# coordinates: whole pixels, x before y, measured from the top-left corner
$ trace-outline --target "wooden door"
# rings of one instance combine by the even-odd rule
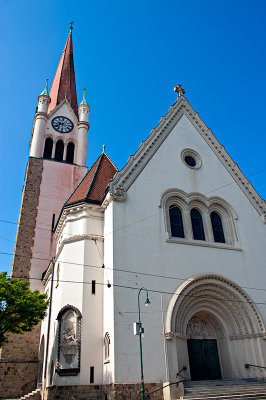
[[[202,380],[217,379],[221,379],[221,376],[219,359],[216,339],[205,340],[191,339],[187,341],[188,345],[188,350],[191,376],[191,380]]]

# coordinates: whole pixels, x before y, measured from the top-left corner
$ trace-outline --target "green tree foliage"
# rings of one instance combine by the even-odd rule
[[[8,342],[7,333],[12,333],[23,334],[24,332],[31,331],[33,327],[39,323],[45,316],[48,304],[47,295],[45,294],[40,294],[38,290],[32,291],[30,290],[29,283],[19,279],[15,279],[7,277],[7,273],[3,271],[0,275],[0,347],[1,347]]]

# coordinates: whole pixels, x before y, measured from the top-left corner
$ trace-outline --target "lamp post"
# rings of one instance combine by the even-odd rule
[[[144,383],[143,365],[142,352],[142,334],[144,331],[142,327],[140,316],[140,303],[139,298],[140,300],[140,294],[142,290],[145,290],[146,292],[147,297],[146,298],[145,304],[147,307],[150,303],[148,296],[148,292],[146,288],[144,287],[143,287],[139,290],[138,297],[138,307],[139,319],[139,323],[138,327],[139,329],[138,333],[139,337],[140,353],[141,374],[141,400],[145,400]]]

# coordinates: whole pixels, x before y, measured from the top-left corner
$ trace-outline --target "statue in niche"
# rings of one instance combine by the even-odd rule
[[[77,317],[72,310],[67,312],[62,318],[61,334],[60,343],[60,351],[61,351],[66,363],[69,365],[71,364],[78,352],[79,341],[77,337]]]
[[[74,376],[79,374],[80,370],[80,357],[81,335],[81,320],[82,316],[79,310],[75,307],[71,305],[65,305],[59,312],[57,317],[58,323],[58,339],[57,358],[57,362],[55,372],[61,376]]]

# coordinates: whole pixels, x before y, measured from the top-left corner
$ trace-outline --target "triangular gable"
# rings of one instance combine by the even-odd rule
[[[48,117],[51,118],[65,103],[67,107],[74,120],[78,122],[78,119],[71,106],[67,98],[64,98],[54,109],[49,112]]]
[[[79,202],[84,201],[95,203],[100,203],[103,199],[105,194],[106,188],[109,183],[113,178],[117,171],[117,169],[106,154],[102,153],[71,194],[67,200],[64,205],[65,206]]]
[[[124,168],[118,173],[110,184],[110,193],[114,200],[125,200],[127,191],[150,160],[184,114],[187,117],[219,159],[258,212],[261,214],[266,212],[266,204],[243,174],[235,162],[231,158],[210,130],[191,106],[185,97],[180,96],[172,107],[171,106],[166,116],[162,117],[157,127],[153,129],[148,137],[140,146],[136,153],[130,157]]]

